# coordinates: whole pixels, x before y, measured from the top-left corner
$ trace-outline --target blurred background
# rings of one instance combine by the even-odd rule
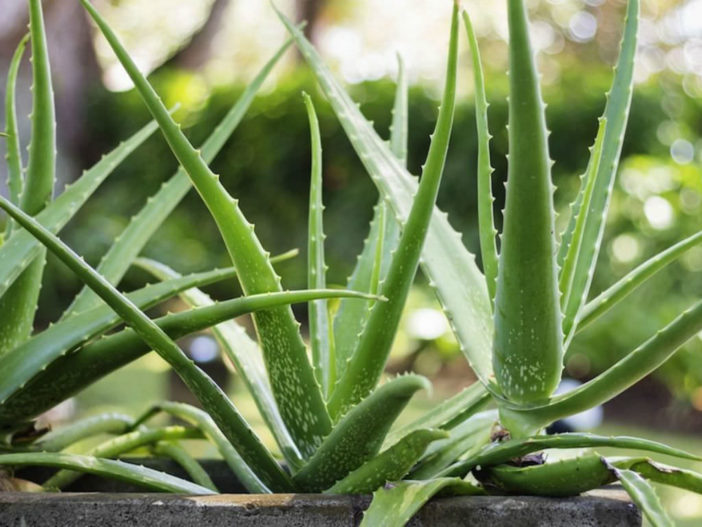
[[[702,227],[702,0],[644,0],[633,107],[592,296],[649,257]],[[377,194],[300,56],[292,49],[275,69],[248,114],[213,165],[271,253],[305,247],[310,156],[307,123],[300,93],[304,89],[314,95],[323,133],[328,283],[343,285],[360,251]],[[196,145],[203,141],[241,93],[245,85],[287,37],[268,2],[256,0],[94,0],[169,105],[182,104],[176,116]],[[410,79],[410,170],[417,174],[427,150],[442,82],[451,3],[421,0],[279,0],[275,3],[295,20],[307,20],[306,33],[382,134],[387,135],[397,66],[396,52],[403,54]],[[604,103],[621,34],[624,0],[531,0],[533,37],[543,77],[558,209],[565,213],[577,190]],[[45,0],[45,8],[57,103],[60,188],[150,119],[106,44],[96,35],[77,2]],[[697,246],[624,304],[578,335],[565,362],[568,377],[581,381],[593,377],[644,340],[702,295],[702,246]],[[604,407],[604,421],[591,423],[601,432],[637,433],[702,453],[702,335],[685,346],[665,367]],[[177,166],[163,140],[157,134],[120,166],[62,234],[89,262],[96,263],[131,217]],[[435,394],[417,404],[426,406],[474,381],[429,290],[420,276],[412,294],[390,367],[394,371],[413,369],[433,379]],[[475,170],[477,150],[468,55],[463,43],[459,104],[439,204],[472,251],[478,253]],[[464,0],[476,26],[487,74],[498,224],[504,196],[507,144],[506,16],[504,2]],[[190,194],[160,230],[144,252],[184,272],[226,265],[228,260],[216,228],[195,193]],[[149,356],[89,388],[66,410],[66,415],[83,415],[116,408],[135,412],[164,397],[187,397],[159,358]],[[42,292],[40,319],[44,326],[58,317],[80,285],[67,269],[52,260]],[[232,372],[219,360],[216,344],[205,333],[184,343],[235,395],[235,400],[254,421],[259,420]],[[3,0],[0,21],[0,75],[5,76],[13,49],[26,30],[26,0]],[[670,508],[680,521],[695,525],[702,516],[702,499],[689,493],[664,491]],[[305,256],[279,265],[286,288],[305,287]],[[19,76],[19,116],[27,116],[31,108],[29,63],[25,60]],[[223,283],[208,291],[222,299],[239,294],[234,283]],[[142,284],[146,277],[134,271],[122,285],[127,290]],[[23,118],[20,124],[25,145],[29,134],[29,122]],[[1,165],[0,188],[5,193],[5,165]],[[307,317],[303,305],[295,309],[301,321]]]

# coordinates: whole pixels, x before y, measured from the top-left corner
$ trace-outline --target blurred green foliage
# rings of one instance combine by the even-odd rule
[[[324,174],[329,284],[344,284],[364,238],[377,194],[326,102],[321,101],[311,77],[300,70],[257,99],[246,118],[212,166],[228,189],[238,198],[245,215],[254,222],[260,239],[272,253],[305,247],[310,156],[305,111],[300,93],[303,89],[315,95],[324,144]],[[702,171],[698,160],[681,166],[670,157],[670,142],[681,137],[694,144],[702,134],[702,101],[686,97],[678,83],[649,82],[636,90],[623,155],[624,161],[613,199],[604,248],[593,286],[594,295],[648,257],[700,229],[702,222]],[[631,342],[642,342],[702,293],[702,247],[697,247],[630,299],[626,307],[618,308],[579,335],[566,362],[570,375],[587,379],[629,351]],[[177,167],[161,137],[154,137],[122,165],[65,231],[65,239],[94,264],[129,218]],[[602,108],[610,74],[591,73],[584,83],[581,71],[546,89],[551,152],[555,164],[556,199],[562,225],[567,221],[568,203],[576,193]],[[194,191],[190,193],[146,248],[146,253],[184,272],[226,265],[227,258],[216,228]],[[439,202],[472,251],[477,252],[475,173],[477,149],[471,97],[458,106],[451,146]],[[242,87],[219,89],[206,98],[198,76],[172,71],[161,71],[153,79],[168,104],[185,103],[178,116],[196,145],[203,140],[240,94]],[[83,153],[85,166],[148,120],[147,113],[134,92],[116,94],[99,91],[88,100],[92,149]],[[419,173],[437,111],[437,102],[420,86],[410,92],[410,170]],[[507,107],[503,91],[493,84],[490,111],[497,221],[504,197],[503,181],[506,175]],[[691,343],[660,373],[679,396],[692,398],[702,384],[702,338]],[[394,85],[389,81],[375,81],[354,86],[352,92],[381,134],[387,136]],[[54,263],[43,293],[52,307],[40,315],[46,322],[55,318],[78,284],[69,272]],[[305,286],[304,255],[280,267],[287,288]],[[671,215],[669,224],[653,226],[646,212],[651,197],[666,199]],[[212,293],[220,298],[238,294],[234,284],[222,284]],[[144,278],[135,272],[125,279],[125,290],[135,286]]]

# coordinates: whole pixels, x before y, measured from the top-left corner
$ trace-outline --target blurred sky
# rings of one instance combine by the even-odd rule
[[[442,78],[451,4],[448,0],[329,0],[324,4],[314,37],[323,55],[349,83],[393,74],[396,68],[395,54],[399,51],[405,56],[411,80],[438,86]],[[686,88],[690,96],[702,96],[702,0],[642,0],[642,16],[637,72],[639,82],[664,69],[689,77]],[[153,0],[101,0],[98,5],[145,70],[155,68],[180,46],[205,21],[213,0]],[[594,46],[604,61],[611,62],[615,56],[626,2],[622,0],[531,0],[534,44],[542,51],[542,62],[577,44]],[[247,79],[287,36],[268,2],[259,0],[230,0],[213,44],[211,59],[202,72],[208,82],[214,84]],[[478,34],[486,44],[492,65],[497,69],[505,63],[506,17],[505,2],[490,0],[462,0],[472,17]],[[111,89],[125,89],[130,85],[104,43],[98,41],[98,53],[105,68],[105,81]],[[294,0],[276,0],[276,5],[292,17],[294,10]],[[558,77],[556,69],[545,67],[545,82],[556,81]],[[291,53],[287,67],[295,60]]]

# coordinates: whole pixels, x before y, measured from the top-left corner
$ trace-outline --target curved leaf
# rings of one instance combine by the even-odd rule
[[[131,417],[117,413],[106,413],[80,420],[58,429],[50,432],[43,436],[36,446],[41,450],[51,452],[61,451],[71,445],[86,438],[105,433],[114,434],[123,434],[133,427],[134,421]]]

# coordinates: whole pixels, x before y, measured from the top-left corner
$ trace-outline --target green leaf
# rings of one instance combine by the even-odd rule
[[[483,467],[476,473],[476,477],[488,488],[493,488],[505,493],[523,495],[530,495],[556,497],[575,496],[583,492],[594,489],[614,481],[616,478],[604,459],[599,455],[594,453],[587,453],[577,457],[564,459],[539,465],[520,467],[509,465],[503,465]]]
[[[234,365],[246,384],[262,417],[271,432],[288,464],[293,468],[299,468],[304,462],[282,419],[272,393],[259,347],[248,335],[245,329],[233,320],[227,320],[211,328],[221,348]],[[135,263],[163,281],[179,277],[176,272],[161,263],[146,259],[138,259]],[[197,289],[190,289],[181,293],[181,299],[192,308],[216,305],[209,296]]]
[[[90,449],[85,455],[103,459],[112,459],[141,447],[163,440],[184,439],[199,439],[203,437],[199,429],[179,426],[171,426],[167,427],[137,430],[108,440]],[[46,489],[61,489],[69,485],[81,476],[80,472],[69,470],[60,470],[42,484]]]
[[[103,257],[96,270],[112,283],[117,284],[151,237],[191,188],[191,183],[184,169],[180,168],[130,221],[125,229]],[[276,52],[251,82],[202,146],[201,154],[204,161],[208,163],[212,161],[238,126],[250,106],[263,83],[280,58],[291,45],[292,41],[288,39]],[[100,299],[88,288],[84,287],[63,316],[65,317],[77,312],[85,311],[100,304]]]
[[[596,169],[595,184],[587,212],[583,207],[574,209],[571,224],[576,217],[586,213],[586,221],[568,298],[563,310],[566,317],[563,322],[563,332],[568,337],[575,328],[575,318],[586,300],[589,290],[602,241],[606,217],[618,165],[633,92],[634,59],[636,54],[639,11],[639,0],[629,0],[623,40],[612,86],[604,113],[604,118],[607,123],[603,141],[603,149]]]
[[[239,279],[245,294],[281,291],[280,279],[272,268],[269,258],[235,200],[231,198],[220,182],[166,111],[154,89],[143,76],[109,27],[87,0],[80,1],[98,26],[132,80],[146,105],[157,121],[171,149],[203,199],[218,226],[233,262],[239,273]],[[316,381],[299,328],[288,305],[260,312],[254,317],[273,391],[282,416],[303,456],[309,457],[331,429],[331,423],[320,388]]]
[[[555,252],[553,194],[544,107],[539,86],[535,57],[529,38],[527,13],[523,0],[508,0],[508,11],[510,41],[509,52],[510,76],[509,121],[509,165],[495,304],[495,333],[493,349],[493,365],[498,386],[509,400],[521,404],[542,401],[551,395],[560,382],[563,355],[560,307]]]
[[[660,253],[639,266],[584,306],[578,318],[576,331],[580,331],[593,322],[642,285],[650,278],[681,256],[688,250],[702,241],[702,230]]]
[[[106,305],[76,316],[52,326],[16,347],[3,357],[3,377],[0,381],[0,405],[55,360],[115,326],[120,322],[120,318]],[[232,268],[196,274],[145,287],[126,296],[140,308],[146,309],[186,289],[211,283],[236,275]]]
[[[656,462],[649,459],[633,458],[635,459],[611,460],[612,464],[617,467],[634,471],[649,480],[663,484],[702,494],[702,475],[694,471],[682,469]]]
[[[328,488],[376,455],[379,451],[386,435],[392,424],[414,394],[421,389],[429,389],[430,385],[425,378],[415,375],[408,375],[393,379],[380,387],[341,418],[310,460],[293,478],[297,488],[307,492],[321,491]]]
[[[370,460],[324,492],[330,494],[366,494],[374,491],[388,482],[402,479],[425,452],[427,446],[433,442],[447,437],[448,433],[442,430],[426,429],[420,429],[412,432],[386,450]]]
[[[161,410],[198,427],[202,432],[215,446],[236,477],[250,493],[267,493],[271,492],[245,462],[234,447],[221,432],[212,419],[206,412],[186,404],[170,402],[162,402],[154,410]],[[254,434],[253,430],[249,429],[245,433]]]
[[[498,267],[498,260],[496,244],[497,231],[494,226],[493,207],[494,198],[492,194],[492,175],[494,171],[490,162],[490,143],[491,137],[488,122],[488,104],[486,96],[484,75],[477,40],[468,13],[463,10],[463,18],[467,33],[470,46],[474,79],[476,122],[479,146],[477,164],[479,234],[482,260],[485,277],[491,301],[494,305]]]
[[[495,390],[492,378],[491,349],[493,332],[490,303],[484,278],[476,266],[474,256],[463,246],[460,235],[451,228],[445,215],[435,207],[422,254],[422,267],[432,286],[436,290],[464,353],[483,384]],[[363,115],[344,89],[338,84],[313,47],[283,14],[278,14],[293,37],[302,55],[311,67],[350,141],[383,197],[391,206],[396,217],[401,224],[405,222],[417,191],[417,181],[407,171]]]
[[[685,459],[702,460],[699,456],[677,449],[673,448],[661,443],[640,438],[623,436],[602,436],[585,433],[567,433],[550,436],[537,436],[524,439],[514,439],[489,445],[480,452],[453,466],[450,475],[455,476],[464,476],[475,467],[497,465],[541,450],[554,448],[561,449],[608,447],[641,450],[659,453]]]
[[[121,144],[88,170],[74,183],[66,187],[63,193],[59,196],[37,215],[37,220],[49,230],[54,233],[58,232],[73,216],[105,179],[117,166],[152,134],[157,130],[157,124],[152,122],[137,132],[129,139]],[[18,231],[0,248],[0,296],[4,295],[8,289],[26,267],[31,262],[42,252],[42,246],[28,232]]]
[[[600,375],[571,391],[553,398],[545,405],[522,409],[515,407],[501,406],[501,418],[528,424],[528,426],[536,430],[558,419],[579,413],[608,401],[652,372],[664,363],[686,342],[702,331],[702,301],[699,301],[658,333]]]
[[[673,527],[674,523],[670,518],[661,504],[659,499],[651,485],[637,473],[631,470],[616,470],[617,478],[634,502],[643,512],[647,519],[653,527]]]
[[[309,203],[308,236],[308,288],[321,289],[326,287],[326,275],[327,267],[325,263],[324,241],[326,237],[323,230],[322,169],[322,147],[318,120],[310,95],[303,93],[304,100],[308,115],[310,129],[312,157],[311,162],[311,177]],[[312,360],[318,380],[322,387],[323,393],[328,395],[336,379],[334,346],[327,302],[323,299],[309,303],[309,326]]]
[[[361,527],[371,527],[389,525],[396,527],[402,527],[419,511],[424,504],[441,491],[461,495],[476,495],[483,494],[482,489],[458,478],[438,478],[427,481],[403,481],[378,490],[373,495],[373,499],[370,506],[364,515]]]
[[[20,142],[16,108],[16,84],[18,72],[29,35],[27,34],[22,38],[15,51],[11,61],[7,76],[5,99],[5,127],[7,140],[6,145],[6,155],[8,175],[8,188],[11,201],[15,204],[19,204],[23,186],[23,172]],[[13,228],[13,222],[9,222],[5,231],[5,238],[10,238]]]
[[[572,287],[577,263],[581,250],[586,226],[596,182],[597,170],[603,154],[603,144],[607,128],[606,118],[602,118],[599,123],[598,131],[586,172],[581,181],[581,189],[574,209],[578,211],[573,213],[575,220],[572,231],[568,236],[567,247],[560,274],[559,286],[562,294],[561,302],[564,307],[569,305],[569,298],[573,291]],[[575,313],[565,313],[566,317],[574,317]]]
[[[0,424],[21,422],[42,413],[106,375],[148,353],[151,349],[132,330],[126,330],[88,344],[78,352],[61,357],[15,392],[0,407]],[[264,309],[289,302],[307,302],[320,296],[331,298],[349,294],[354,295],[359,293],[335,290],[317,292],[301,291],[257,295],[221,302],[214,305],[163,317],[155,322],[172,338],[176,339],[259,309]]]
[[[374,304],[351,360],[335,388],[328,404],[329,413],[336,419],[368,394],[378,382],[386,364],[397,330],[406,299],[413,281],[427,234],[443,171],[452,127],[456,92],[458,24],[458,5],[454,4],[445,87],[442,103],[420,184],[387,275],[381,289],[383,296],[389,298],[388,302]]]
[[[131,417],[117,413],[105,413],[99,415],[86,418],[80,420],[63,427],[51,431],[42,437],[40,441],[36,445],[38,449],[49,452],[53,452],[60,451],[86,438],[102,434],[123,434],[133,427],[134,421]]]
[[[391,432],[386,439],[386,444],[392,444],[411,432],[421,428],[433,428],[450,429],[458,425],[479,411],[490,399],[490,395],[481,384],[477,382],[450,398],[443,401],[410,423]]]
[[[457,426],[450,431],[450,436],[445,440],[432,444],[421,460],[412,471],[410,477],[412,479],[427,479],[438,476],[455,475],[453,471],[448,473],[444,470],[459,459],[466,456],[470,457],[490,442],[494,426],[499,419],[495,410],[478,413]]]
[[[136,484],[156,491],[195,495],[202,495],[213,494],[212,490],[165,473],[139,466],[132,465],[121,461],[109,460],[72,454],[58,453],[34,453],[6,454],[0,454],[0,465],[11,466],[27,466],[36,465],[75,470]]]
[[[13,205],[5,198],[0,195],[0,206],[51,251],[106,302],[137,334],[141,339],[171,365],[175,371],[215,421],[220,429],[267,486],[274,490],[286,490],[290,488],[289,479],[257,437],[249,432],[249,427],[236,408],[214,381],[195,365],[168,335],[69,248],[32,218]]]
[[[399,240],[400,226],[393,216],[390,207],[381,196],[375,207],[368,235],[348,283],[348,289],[377,293],[381,281],[385,278]],[[371,303],[342,299],[333,323],[337,378],[342,376],[355,349],[358,337],[362,332],[370,313]],[[408,86],[403,61],[398,54],[398,76],[391,128],[390,147],[392,151],[402,163],[406,165],[408,128]]]
[[[209,489],[215,493],[219,492],[216,486],[208,474],[196,459],[191,456],[186,450],[174,442],[164,441],[160,441],[151,449],[155,455],[170,458],[180,465],[187,473],[194,483]]]

